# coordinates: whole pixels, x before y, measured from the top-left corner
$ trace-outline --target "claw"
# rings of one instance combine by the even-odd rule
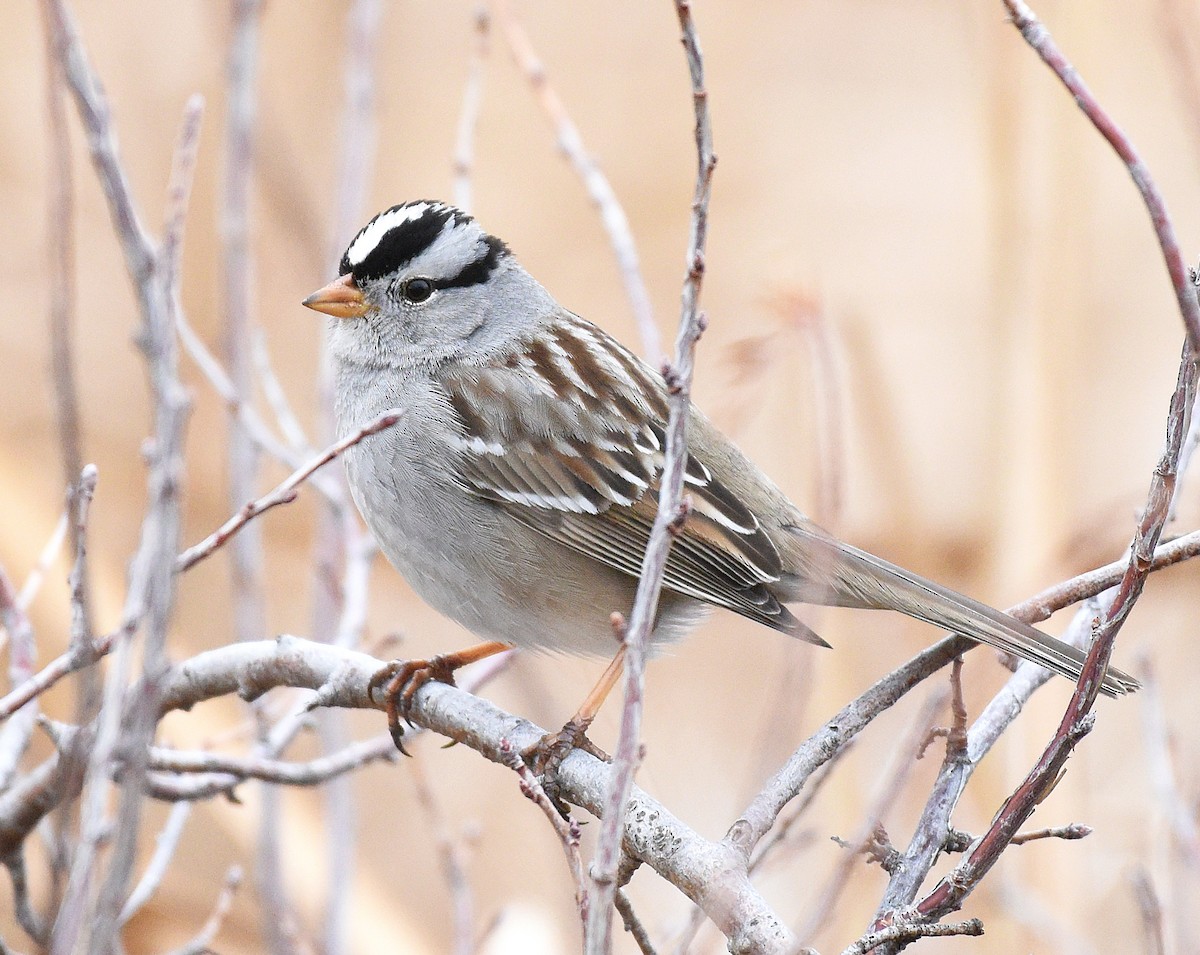
[[[523,759],[534,772],[542,777],[542,786],[548,798],[564,819],[569,819],[569,808],[562,797],[558,776],[562,763],[574,749],[580,749],[605,762],[611,761],[609,757],[585,736],[592,720],[575,718],[569,721],[556,733],[548,733],[521,753]]]
[[[497,642],[489,642],[454,653],[411,661],[395,660],[382,667],[371,676],[367,688],[369,700],[376,702],[377,691],[381,691],[391,737],[397,749],[405,755],[409,755],[402,743],[404,733],[403,720],[415,729],[411,716],[416,694],[427,682],[434,681],[455,685],[454,671],[460,667],[509,649],[509,645]]]

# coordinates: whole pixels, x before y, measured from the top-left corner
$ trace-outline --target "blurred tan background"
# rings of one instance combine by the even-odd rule
[[[1147,218],[1126,172],[993,3],[716,2],[697,2],[718,155],[703,301],[711,326],[700,347],[695,398],[800,504],[849,540],[1001,607],[1122,554],[1159,450],[1183,332]],[[907,620],[834,610],[807,617],[837,649],[825,653],[723,614],[650,666],[642,785],[703,834],[718,838],[769,771],[840,705],[939,635]],[[1181,868],[1148,767],[1144,697],[1100,704],[1098,725],[1034,820],[1040,826],[1084,821],[1098,831],[1081,843],[1040,842],[1011,850],[964,911],[986,921],[985,939],[923,943],[944,952],[1124,952],[1141,950],[1144,935],[1131,879],[1144,869],[1162,895],[1170,942],[1187,952],[1200,936],[1182,934],[1200,879]],[[516,7],[554,84],[627,210],[664,340],[676,323],[694,168],[690,90],[669,2],[552,3],[541,0]],[[297,303],[334,274],[329,254],[343,95],[347,3],[274,3],[263,11],[252,229],[255,310],[283,384],[307,425],[315,421],[319,321]],[[0,281],[8,292],[0,325],[0,561],[18,582],[31,567],[63,504],[49,367],[48,202],[45,60],[36,3],[6,8],[7,53],[0,61]],[[184,259],[183,306],[201,336],[218,348],[222,321],[217,202],[223,155],[229,5],[210,0],[89,0],[75,4],[85,41],[112,103],[124,161],[147,223],[156,230],[183,103],[198,90],[208,101]],[[565,304],[640,347],[606,234],[500,35],[493,35],[476,146],[475,212]],[[82,389],[86,458],[100,467],[92,537],[98,623],[116,621],[145,494],[139,447],[149,428],[143,368],[131,340],[139,316],[72,105],[78,305],[75,351]],[[1190,97],[1177,48],[1199,12],[1192,2],[1039,2],[1037,11],[1144,155],[1173,211],[1186,258],[1200,249],[1200,99]],[[556,840],[508,772],[425,739],[416,755],[454,828],[472,833],[469,870],[479,931],[500,915],[484,951],[554,953],[578,948],[571,888]],[[387,4],[380,27],[375,166],[361,219],[407,198],[451,196],[451,154],[473,37],[473,2]],[[451,905],[406,763],[368,769],[355,777],[357,858],[348,952],[446,952]],[[828,836],[853,837],[924,694],[919,693],[867,732],[809,816],[810,839],[759,880],[777,910],[801,927],[842,852]],[[1200,567],[1156,575],[1117,645],[1121,666],[1153,660],[1177,749],[1180,792],[1196,800]],[[207,915],[230,862],[252,869],[258,790],[245,785],[242,805],[200,805],[158,900],[130,927],[130,952],[160,952],[189,938]],[[270,634],[310,632],[309,548],[316,509],[311,494],[265,517]],[[972,781],[955,821],[977,833],[1038,755],[1071,691],[1058,680],[1042,691]],[[208,384],[184,361],[195,404],[189,438],[185,544],[200,538],[226,517],[225,411]],[[566,719],[597,674],[597,661],[524,657],[485,695],[547,727]],[[306,936],[321,936],[327,848],[318,793],[285,795],[287,881]],[[463,647],[470,637],[421,604],[382,561],[372,589],[370,637],[400,631],[405,655]],[[172,652],[177,659],[231,639],[228,560],[219,556],[183,579]],[[877,868],[855,865],[852,884],[812,943],[836,951],[863,931],[886,881]],[[683,896],[643,871],[630,893],[656,940],[671,939],[689,909]],[[246,718],[230,701],[171,718],[163,731],[178,745],[209,741]],[[44,660],[64,646],[67,610],[62,562],[32,611]],[[935,747],[883,821],[903,847],[941,755]],[[259,951],[254,891],[243,887],[216,950]],[[983,649],[967,657],[968,703],[976,714],[1006,673]],[[1198,524],[1196,483],[1185,485],[1179,531]],[[4,938],[28,948],[8,918],[8,883],[0,891]],[[615,706],[592,734],[602,747],[615,739]],[[382,717],[354,713],[356,734],[378,732]],[[821,339],[833,350],[835,375],[813,358]],[[67,687],[52,693],[46,707],[69,713]],[[834,453],[814,436],[835,423]],[[267,462],[263,489],[285,473]],[[723,950],[710,932],[696,950]],[[822,502],[832,481],[842,506]]]

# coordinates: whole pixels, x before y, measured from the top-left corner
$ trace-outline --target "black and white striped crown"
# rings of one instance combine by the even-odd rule
[[[470,215],[451,205],[433,200],[418,200],[396,205],[378,214],[367,223],[351,242],[341,260],[339,274],[352,273],[357,281],[367,281],[398,272],[423,257],[430,261],[421,263],[439,288],[473,285],[484,282],[509,250],[503,241],[484,232]]]

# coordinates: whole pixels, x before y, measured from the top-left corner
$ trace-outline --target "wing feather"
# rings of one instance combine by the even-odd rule
[[[659,375],[596,327],[569,313],[554,325],[549,336],[530,342],[502,364],[461,372],[445,381],[448,405],[457,417],[461,433],[455,445],[460,479],[468,490],[509,509],[521,522],[554,540],[630,576],[638,577],[655,516],[664,458],[667,395]],[[690,454],[685,467],[685,490],[694,507],[668,558],[664,582],[669,589],[731,610],[782,631],[818,640],[780,604],[771,587],[782,575],[780,554],[755,515],[715,478],[706,462]]]

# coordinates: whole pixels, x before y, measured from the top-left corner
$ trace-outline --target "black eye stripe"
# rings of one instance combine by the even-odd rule
[[[509,254],[509,249],[503,241],[493,236],[484,236],[486,248],[485,253],[461,270],[458,275],[450,279],[436,280],[433,286],[439,290],[460,287],[466,287],[486,282],[503,257]]]

